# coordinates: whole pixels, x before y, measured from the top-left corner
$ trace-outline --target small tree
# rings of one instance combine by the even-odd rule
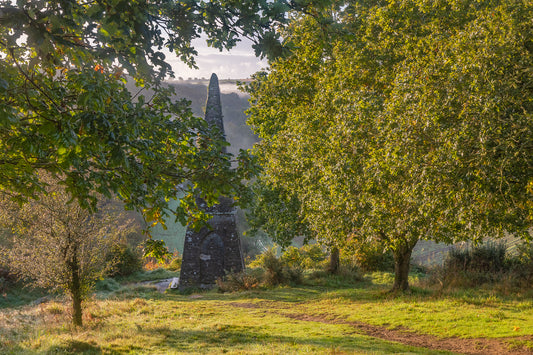
[[[62,187],[49,178],[45,178],[47,195],[43,195],[37,200],[31,200],[21,206],[6,200],[2,201],[1,211],[2,223],[13,228],[12,247],[4,250],[11,269],[22,278],[29,279],[32,286],[50,288],[64,292],[71,297],[73,314],[72,321],[77,326],[82,326],[82,303],[89,293],[95,281],[103,275],[110,265],[106,260],[107,252],[120,233],[124,231],[131,223],[125,223],[121,226],[117,224],[119,214],[111,209],[113,204],[102,205],[100,211],[94,214],[80,207]]]

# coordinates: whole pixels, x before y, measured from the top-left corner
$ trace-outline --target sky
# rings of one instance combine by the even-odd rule
[[[180,61],[176,55],[167,51],[165,54],[167,62],[172,65],[176,79],[180,77],[184,79],[193,78],[209,78],[213,72],[217,75],[219,79],[244,79],[248,78],[254,73],[267,66],[267,60],[261,60],[255,56],[251,41],[244,39],[235,47],[229,51],[225,51],[221,52],[217,49],[213,48],[207,46],[205,39],[201,38],[192,42],[199,54],[196,59],[198,70],[192,69]]]

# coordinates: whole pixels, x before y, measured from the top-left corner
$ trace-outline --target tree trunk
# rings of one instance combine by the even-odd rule
[[[330,258],[328,267],[327,271],[331,274],[337,274],[339,270],[340,260],[340,255],[339,250],[337,247],[333,247],[330,252]]]
[[[392,292],[403,292],[405,293],[410,291],[409,283],[408,282],[408,278],[410,267],[410,262],[412,251],[416,243],[410,245],[407,243],[403,243],[398,249],[394,250],[395,276]]]
[[[82,326],[82,299],[81,284],[79,274],[79,268],[80,268],[76,253],[75,252],[70,264],[71,272],[71,284],[70,291],[72,299],[73,316],[72,321],[75,326]]]

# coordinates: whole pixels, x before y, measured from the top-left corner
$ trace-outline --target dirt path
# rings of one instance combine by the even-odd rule
[[[331,319],[331,315],[312,315],[287,313],[262,307],[260,304],[248,303],[230,303],[233,307],[262,309],[266,312],[297,320],[324,323],[327,324],[342,324],[349,325],[356,329],[359,333],[384,340],[398,342],[407,345],[436,350],[443,350],[466,354],[498,355],[509,354],[533,354],[533,352],[521,347],[510,349],[510,341],[533,341],[533,336],[506,338],[472,338],[468,339],[460,338],[441,338],[426,334],[420,334],[413,332],[401,328],[391,329],[384,327],[372,325],[360,322],[348,321],[344,319]]]

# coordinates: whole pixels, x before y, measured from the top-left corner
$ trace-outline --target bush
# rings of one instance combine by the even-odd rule
[[[281,261],[289,267],[294,268],[298,268],[303,270],[318,269],[323,267],[323,261],[327,259],[327,254],[320,246],[316,244],[310,245],[305,245],[300,248],[298,248],[291,246],[285,249],[281,257]]]
[[[451,249],[444,263],[445,269],[456,271],[483,273],[493,273],[503,271],[506,265],[506,251],[507,249],[504,243],[497,243],[489,242],[475,247],[462,249],[457,248]]]
[[[510,267],[512,271],[512,274],[509,280],[512,286],[517,287],[525,288],[533,286],[533,243],[525,242],[517,247],[518,252],[517,255],[509,260]]]
[[[125,244],[117,244],[112,246],[107,258],[111,265],[111,268],[109,272],[109,276],[127,276],[132,274],[142,269],[142,259],[140,253],[136,252],[129,246]]]
[[[163,265],[163,267],[169,270],[174,271],[178,271],[181,269],[182,259],[182,258],[177,251],[173,253],[173,256],[169,263]]]
[[[353,260],[348,260],[349,263],[352,262],[360,269],[365,272],[384,271],[390,272],[394,270],[394,258],[392,252],[389,250],[385,251],[383,246],[375,242],[368,242],[357,245],[353,252],[352,256]]]
[[[147,271],[152,271],[156,270],[161,269],[172,271],[177,271],[181,270],[182,258],[179,254],[180,253],[176,251],[170,255],[170,251],[168,254],[169,256],[162,261],[157,259],[153,257],[144,257],[144,264],[142,268]]]
[[[290,266],[280,258],[276,257],[276,248],[270,248],[262,254],[258,255],[254,261],[249,265],[252,267],[259,267],[265,270],[263,283],[270,286],[281,284],[294,283],[298,283],[301,281],[302,273],[302,269],[298,267],[292,267]]]
[[[341,265],[337,273],[333,275],[326,270],[316,270],[309,274],[307,280],[310,285],[317,285],[337,288],[348,287],[352,287],[358,283],[365,280],[359,269],[357,267],[353,267],[349,265]]]
[[[525,243],[518,247],[518,254],[514,256],[507,255],[507,249],[504,243],[489,242],[481,245],[469,248],[455,248],[450,251],[442,267],[438,267],[432,270],[428,283],[433,284],[439,283],[443,287],[447,288],[468,287],[476,287],[486,284],[491,284],[493,288],[500,288],[507,291],[512,288],[530,288],[533,284],[533,246],[529,243]]]
[[[0,268],[0,292],[4,292],[8,290],[9,287],[13,286],[13,285],[16,281],[16,276],[10,272],[7,268]]]
[[[254,289],[260,286],[261,282],[261,277],[252,271],[245,270],[241,272],[226,275],[224,278],[220,278],[216,281],[219,291],[224,292],[234,292],[247,290]]]

